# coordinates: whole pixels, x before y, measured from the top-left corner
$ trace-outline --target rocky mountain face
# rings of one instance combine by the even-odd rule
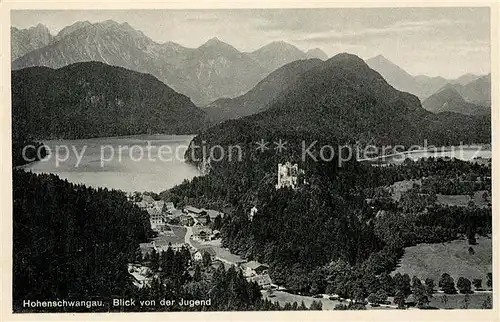
[[[68,26],[67,26],[60,30],[58,34],[55,36],[55,40],[61,40],[61,39],[77,30],[83,28],[90,26],[92,24],[88,21],[80,21]]]
[[[252,53],[243,53],[231,46],[215,38],[197,48],[187,48],[172,42],[159,44],[126,23],[122,24],[109,20],[98,23],[82,21],[64,28],[54,37],[50,36],[50,40],[22,50],[14,50],[12,68],[17,69],[35,66],[44,66],[52,68],[58,68],[78,62],[97,61],[141,72],[150,73],[175,90],[188,96],[198,105],[205,105],[221,97],[231,98],[244,94],[276,68],[294,60],[303,59],[316,55],[325,56],[318,48],[307,54],[290,45],[283,42],[272,43]],[[19,42],[14,40],[12,47],[20,47]]]
[[[283,66],[293,61],[311,58],[318,58],[325,61],[328,58],[326,54],[318,48],[312,49],[306,52],[302,51],[296,47],[283,41],[275,41],[256,50],[247,54],[262,66],[271,71]]]
[[[11,59],[12,61],[26,54],[35,50],[46,46],[51,43],[54,39],[47,27],[39,23],[37,26],[26,29],[19,29],[15,27],[11,27]]]
[[[268,74],[268,70],[264,68],[248,56],[229,45],[216,38],[212,38],[204,44],[188,54],[186,62],[178,72],[188,78],[189,82],[185,82],[189,87],[190,97],[196,102],[200,102],[207,103],[206,98],[212,101],[217,98],[224,97],[232,97],[242,94],[256,84]],[[187,91],[180,90],[182,93]]]
[[[190,134],[201,132],[205,125],[205,113],[193,104],[189,98],[173,90],[153,76],[98,62],[73,63],[60,69],[53,69],[46,67],[33,67],[12,71],[12,128],[16,131],[26,131],[30,139],[65,138],[69,139],[140,134],[145,133]]]
[[[78,23],[62,30],[62,34],[59,41],[54,42],[47,46],[31,52],[16,60],[12,64],[12,69],[19,69],[34,66],[43,66],[53,68],[60,68],[77,62],[98,61],[111,65],[121,66],[129,69],[143,71],[153,68],[153,58],[160,53],[160,46],[141,33],[133,29],[127,24],[121,24],[111,21],[106,21],[101,23],[91,24]]]

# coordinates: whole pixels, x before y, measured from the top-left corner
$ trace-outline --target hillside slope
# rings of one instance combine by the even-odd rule
[[[208,114],[213,122],[217,122],[228,119],[238,118],[254,114],[265,110],[272,101],[274,100],[304,72],[320,64],[322,60],[316,59],[310,59],[295,61],[284,66],[273,72],[261,81],[253,88],[243,95],[232,99],[219,99],[203,108]]]
[[[31,138],[78,138],[99,137],[148,133],[185,134],[198,133],[204,122],[204,113],[191,102],[189,98],[176,92],[152,76],[96,62],[75,63],[59,69],[43,67],[28,68],[12,72],[12,118],[14,131],[26,131]]]
[[[469,115],[490,115],[490,108],[488,107],[482,106],[467,102],[452,86],[446,86],[445,88],[429,97],[422,102],[423,107],[429,111],[434,113],[447,112],[452,112]]]

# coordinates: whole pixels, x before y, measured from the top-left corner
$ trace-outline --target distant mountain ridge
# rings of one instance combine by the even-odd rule
[[[448,88],[453,88],[457,92],[463,97],[465,101],[479,105],[486,106],[491,106],[491,74],[489,74],[484,76],[478,77],[474,80],[470,82],[465,84],[458,83],[451,83],[444,86],[443,89]]]
[[[417,96],[421,99],[423,99],[431,95],[446,84],[449,81],[441,77],[430,77],[422,75],[416,76],[412,76],[403,69],[390,61],[382,55],[377,56],[366,60],[366,63],[373,69],[380,73],[387,81],[390,84],[399,90],[411,93]]]
[[[102,22],[96,23],[80,21],[63,29],[48,41],[23,51],[17,49],[17,54],[13,56],[12,69],[18,69],[36,66],[59,68],[76,62],[96,61],[154,75],[160,80],[177,91],[188,96],[198,105],[205,105],[219,98],[226,97],[234,97],[244,94],[276,68],[297,59],[303,59],[317,55],[326,57],[318,48],[308,52],[290,50],[293,46],[280,41],[278,47],[286,49],[276,51],[275,45],[267,45],[251,54],[242,52],[214,37],[198,48],[187,48],[172,42],[160,44],[133,28],[127,23],[118,23],[111,20]],[[21,37],[13,37],[12,47],[19,47],[17,40]],[[269,56],[274,57],[270,61]]]
[[[258,113],[264,111],[274,99],[297,79],[304,72],[318,65],[323,61],[316,59],[297,60],[287,64],[279,68],[270,74],[249,91],[243,95],[232,99],[227,98],[217,100],[208,105],[204,108],[212,122],[217,122],[229,119],[233,119]]]
[[[146,133],[185,134],[199,133],[205,126],[205,113],[193,104],[188,97],[176,92],[153,76],[98,62],[85,62],[72,64],[59,69],[53,69],[46,67],[33,67],[12,71],[12,127],[14,131],[23,131],[27,133],[13,133],[14,137],[21,136],[38,139],[64,138],[69,139],[140,134]]]
[[[442,77],[431,77],[423,75],[412,76],[403,69],[387,59],[383,55],[379,55],[366,60],[367,64],[373,69],[377,71],[393,86],[399,90],[411,93],[418,96],[422,100],[423,100],[440,91],[446,86],[454,87],[467,101],[477,104],[480,103],[484,105],[485,100],[478,99],[472,92],[475,89],[469,88],[462,91],[461,87],[477,81],[486,77],[472,74],[465,74],[456,79],[446,79]],[[485,90],[476,88],[475,90],[483,91]]]
[[[311,49],[306,52],[306,56],[308,59],[312,59],[316,58],[322,60],[326,60],[329,58],[327,54],[325,52],[318,48],[313,48],[315,49]]]
[[[490,115],[490,108],[485,106],[478,105],[471,103],[467,102],[451,85],[446,85],[443,89],[432,95],[423,101],[422,104],[425,109],[434,113],[448,112],[452,112],[469,115]]]
[[[323,60],[329,59],[328,57],[321,49],[317,48],[304,52],[294,46],[283,41],[274,41],[252,52],[248,53],[248,55],[262,66],[270,70],[275,70],[293,61],[311,58],[317,58]]]

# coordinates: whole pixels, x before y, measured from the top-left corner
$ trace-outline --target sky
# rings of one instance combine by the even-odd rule
[[[466,73],[485,74],[490,73],[490,8],[345,8],[317,9],[250,9],[184,10],[53,10],[49,11],[35,10],[11,11],[11,25],[20,28],[27,28],[42,22],[54,34],[77,21],[87,20],[93,23],[111,19],[121,23],[126,22],[157,42],[172,41],[188,47],[197,47],[214,36],[242,51],[252,51],[273,41],[283,40],[305,50],[318,47],[330,56],[343,52],[355,54],[365,59],[381,54],[411,74],[455,78]]]

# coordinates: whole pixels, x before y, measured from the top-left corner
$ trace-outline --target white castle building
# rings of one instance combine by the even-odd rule
[[[296,189],[298,185],[298,176],[304,173],[304,171],[299,169],[297,164],[291,164],[289,161],[284,164],[278,164],[278,180],[276,186],[276,190],[285,187],[291,187],[292,189]]]
[[[249,216],[249,220],[252,221],[253,219],[253,218],[258,211],[257,207],[255,206],[253,206],[250,210]]]

